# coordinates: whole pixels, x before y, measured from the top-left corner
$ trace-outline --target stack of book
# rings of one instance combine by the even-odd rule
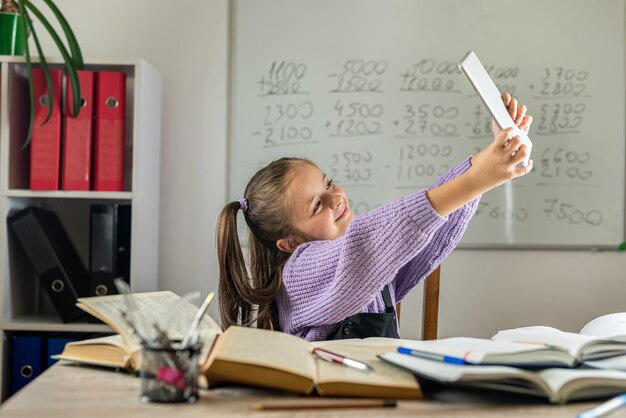
[[[605,337],[569,333],[546,327],[530,327],[502,331],[491,339],[459,337],[428,341],[375,338],[312,342],[281,332],[233,326],[222,332],[215,321],[207,317],[206,336],[202,339],[204,346],[199,360],[201,380],[210,387],[227,382],[323,396],[371,397],[393,399],[421,399],[429,396],[428,390],[438,385],[514,392],[542,397],[554,403],[611,396],[626,391],[626,335]],[[119,335],[69,343],[57,358],[76,362],[139,370],[139,346],[133,338],[119,313],[124,306],[121,295],[80,298],[78,307],[110,325]],[[179,298],[170,292],[134,294],[143,314],[156,324],[171,316],[173,311],[163,308],[171,305]],[[337,357],[367,366],[367,371],[316,355],[318,351],[334,353]],[[177,320],[187,323],[179,314]]]
[[[587,335],[561,331],[552,327],[534,326],[500,331],[491,339],[458,337],[427,341],[415,341],[403,344],[394,351],[383,354],[379,357],[384,361],[414,373],[425,387],[449,386],[465,388],[478,388],[526,394],[547,398],[550,403],[564,403],[571,400],[591,399],[615,395],[626,391],[626,334],[609,336]]]

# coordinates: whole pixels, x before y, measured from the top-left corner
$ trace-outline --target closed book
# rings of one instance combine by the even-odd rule
[[[89,191],[91,186],[91,166],[93,115],[94,72],[79,70],[78,75],[81,93],[81,106],[79,114],[75,117],[70,116],[73,106],[72,85],[68,77],[67,81],[67,105],[64,118],[61,183],[62,190]]]
[[[43,340],[41,336],[30,336],[14,335],[12,339],[11,354],[11,394],[15,393],[38,376],[43,370],[42,358]]]
[[[81,317],[83,313],[75,304],[78,297],[87,295],[88,289],[88,279],[87,272],[84,266],[58,218],[53,212],[34,207],[28,207],[9,216],[8,223],[22,249],[34,268],[45,290],[63,321],[68,322]]]
[[[126,74],[122,72],[114,72],[102,71],[96,73],[95,84],[95,96],[94,147],[94,154],[93,189],[97,191],[124,191],[126,108]]]
[[[131,206],[118,204],[99,204],[90,206],[90,267],[89,272],[90,290],[89,294],[93,296],[101,296],[118,293],[114,284],[114,279],[119,278],[130,284]]]
[[[32,72],[34,100],[34,115],[32,135],[30,147],[30,189],[35,190],[59,190],[61,139],[61,102],[62,70],[50,70],[53,94],[53,102],[49,104],[47,85],[42,69],[36,68]],[[48,122],[44,123],[47,117],[49,107],[53,108]]]

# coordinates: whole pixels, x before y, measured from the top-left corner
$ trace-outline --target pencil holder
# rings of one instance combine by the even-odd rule
[[[163,403],[186,402],[195,402],[198,398],[198,358],[201,345],[197,344],[183,348],[169,347],[155,347],[143,343],[142,362],[140,373],[141,383],[141,392],[139,400],[143,403],[158,402]]]

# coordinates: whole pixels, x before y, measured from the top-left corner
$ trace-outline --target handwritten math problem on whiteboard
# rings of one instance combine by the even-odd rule
[[[360,9],[370,7],[371,18],[395,23],[372,33],[368,19],[347,25],[316,22],[317,8],[329,7],[337,16],[351,16],[353,2],[292,3],[276,0],[263,4],[238,0],[234,19],[249,22],[253,14],[255,24],[236,25],[231,140],[231,195],[238,196],[255,170],[272,160],[289,154],[311,158],[335,181],[347,190],[352,210],[359,215],[396,197],[431,186],[439,176],[487,145],[493,137],[491,116],[457,67],[466,49],[476,49],[500,92],[509,92],[528,108],[534,119],[530,134],[533,139],[533,173],[484,195],[462,243],[468,246],[554,246],[611,247],[623,241],[624,169],[624,59],[623,20],[616,19],[613,29],[595,35],[603,45],[615,45],[615,58],[608,64],[606,56],[593,48],[582,52],[571,48],[582,35],[571,29],[553,48],[562,55],[529,44],[526,56],[498,52],[498,40],[474,34],[479,40],[438,39],[437,48],[425,40],[418,46],[409,41],[437,30],[435,10],[441,7],[433,2],[369,1],[359,5]],[[589,13],[624,15],[622,2],[607,1],[608,11],[581,1],[573,3],[580,19],[589,19]],[[469,16],[446,16],[446,20],[477,26],[485,18],[468,8]],[[528,19],[534,19],[533,7],[552,17],[549,5],[534,0],[529,4]],[[410,9],[419,15],[432,8],[431,21],[424,20],[422,27],[411,22]],[[338,39],[331,49],[324,49],[328,39]],[[407,12],[399,16],[392,12],[394,5]],[[541,29],[547,37],[554,25]],[[287,26],[284,33],[272,29],[282,25]],[[353,34],[346,40],[345,30]],[[308,14],[301,9],[315,9]]]

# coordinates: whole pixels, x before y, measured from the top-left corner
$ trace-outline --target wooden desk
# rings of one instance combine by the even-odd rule
[[[560,406],[539,403],[529,404],[521,400],[511,401],[496,395],[472,399],[457,393],[436,401],[399,401],[397,408],[335,409],[280,412],[264,411],[251,411],[250,405],[265,400],[292,397],[288,394],[242,387],[228,387],[201,392],[199,401],[194,404],[141,404],[138,400],[140,380],[135,377],[110,371],[77,366],[61,362],[49,369],[17,394],[5,402],[0,409],[0,417],[36,417],[55,418],[78,417],[148,417],[153,418],[168,417],[229,417],[234,416],[273,417],[342,417],[347,416],[370,417],[380,416],[389,417],[485,417],[575,417],[577,413],[597,403],[577,403]]]

